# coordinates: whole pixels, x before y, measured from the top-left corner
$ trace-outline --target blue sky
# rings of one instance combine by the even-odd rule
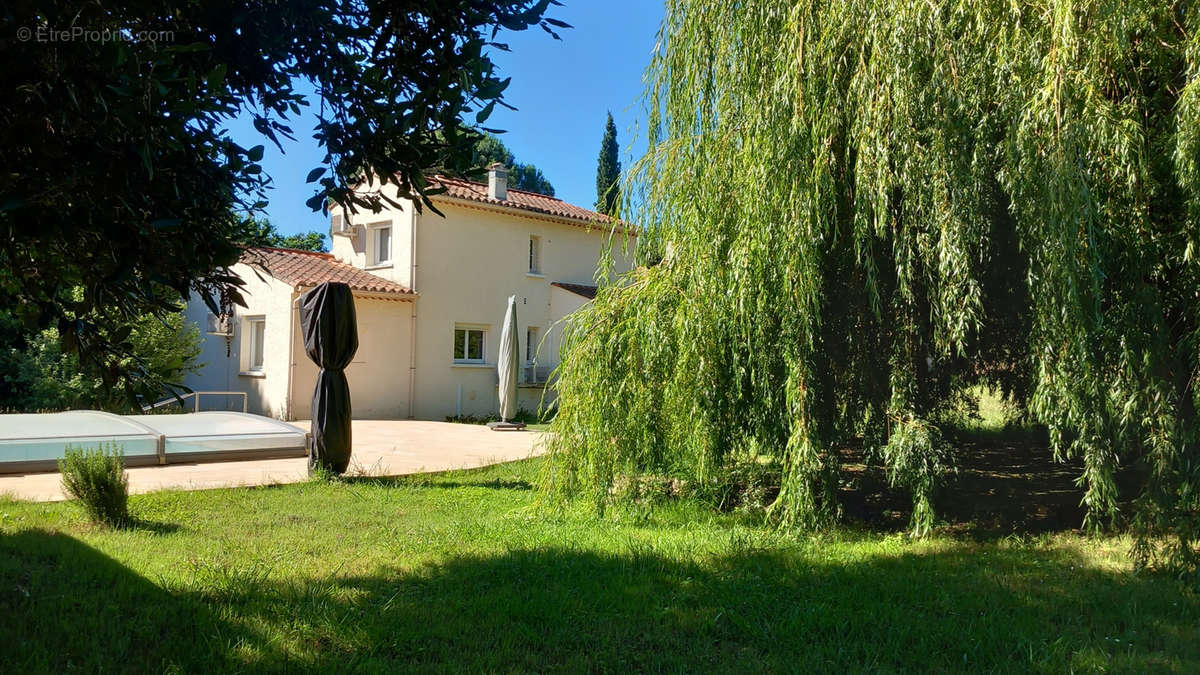
[[[659,0],[563,0],[562,7],[552,7],[549,15],[574,26],[560,32],[562,40],[558,42],[539,28],[516,33],[503,31],[496,40],[510,44],[511,53],[495,52],[494,59],[503,75],[513,77],[504,99],[519,110],[497,108],[487,124],[507,131],[500,136],[519,161],[537,165],[555,187],[557,197],[590,208],[595,202],[595,172],[606,112],[611,110],[616,122],[623,166],[628,166],[645,144],[631,143],[637,123],[644,118],[639,101],[643,89],[642,76],[653,48],[663,9]],[[268,143],[262,164],[274,184],[266,214],[282,233],[329,229],[325,218],[304,206],[314,187],[305,183],[307,172],[320,164],[323,153],[312,138],[313,117],[307,116],[290,122],[298,140],[284,144],[284,154]],[[228,127],[239,143],[247,147],[265,142],[253,129],[248,118],[234,120]]]

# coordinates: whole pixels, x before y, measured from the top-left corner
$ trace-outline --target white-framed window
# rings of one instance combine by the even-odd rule
[[[368,225],[368,261],[371,266],[383,266],[390,265],[392,261],[392,230],[390,221]]]
[[[486,329],[480,327],[456,326],[454,333],[453,354],[453,360],[457,363],[484,363],[486,350]]]
[[[232,327],[229,315],[218,315],[210,312],[207,316],[207,328],[206,332],[211,335],[228,336],[232,334]]]
[[[528,363],[534,363],[537,354],[539,334],[539,328],[534,326],[528,326],[526,334],[526,353],[525,358]]]
[[[266,321],[264,316],[249,316],[244,318],[243,323],[244,346],[243,371],[251,373],[263,373],[265,357],[265,331]]]
[[[529,249],[528,272],[532,274],[541,274],[541,244],[540,237],[531,235],[529,239]]]

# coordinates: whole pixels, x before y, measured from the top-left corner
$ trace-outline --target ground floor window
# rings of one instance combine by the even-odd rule
[[[245,317],[244,324],[244,338],[245,346],[243,362],[243,370],[248,372],[259,373],[263,371],[265,346],[265,317],[259,316]]]
[[[454,362],[467,363],[482,363],[484,359],[486,330],[481,328],[455,327],[453,356]]]

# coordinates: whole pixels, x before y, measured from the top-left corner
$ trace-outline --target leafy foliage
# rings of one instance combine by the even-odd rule
[[[597,166],[597,195],[596,208],[600,213],[612,214],[620,201],[620,188],[619,184],[621,170],[616,128],[611,113],[608,113]]]
[[[28,334],[10,313],[0,313],[0,401],[0,410],[36,412],[72,409],[96,409],[114,412],[128,412],[134,409],[134,401],[153,401],[180,391],[185,374],[198,371],[202,338],[196,325],[185,323],[182,312],[163,316],[144,315],[116,326],[113,330],[127,334],[123,341],[124,358],[116,363],[121,374],[108,382],[80,367],[78,354],[63,351],[57,328],[50,328]]]
[[[115,444],[104,444],[95,449],[67,448],[59,464],[64,491],[79,502],[93,522],[119,528],[128,523],[128,480],[124,470],[123,450]]]
[[[328,243],[326,239],[326,235],[317,231],[309,231],[301,233],[288,235],[280,235],[275,244],[276,247],[283,248],[317,252],[328,252]]]
[[[498,162],[508,167],[508,187],[551,196],[555,194],[554,187],[535,165],[517,162],[513,154],[498,137],[492,134],[484,134],[475,145],[472,163],[477,167],[485,167],[494,162]]]
[[[887,443],[882,450],[883,460],[888,470],[890,484],[907,488],[913,494],[913,510],[910,524],[914,535],[921,536],[930,532],[934,523],[933,497],[940,480],[953,466],[950,447],[943,439],[937,426],[923,420],[901,420],[892,431]]]
[[[553,492],[587,491],[602,503],[618,475],[666,471],[700,479],[724,465],[723,459],[752,445],[781,462],[780,491],[770,511],[781,523],[814,526],[835,518],[843,448],[860,438],[913,493],[920,511],[943,469],[935,425],[971,385],[997,385],[1049,428],[1056,454],[1081,457],[1089,527],[1130,522],[1138,535],[1137,560],[1185,570],[1200,561],[1200,428],[1196,365],[1200,357],[1200,268],[1200,7],[1183,3],[1066,0],[1054,3],[855,0],[793,3],[671,0],[648,76],[649,152],[633,169],[632,217],[648,229],[641,242],[662,259],[606,289],[571,321],[559,378],[560,405],[544,484]]]
[[[404,0],[382,4],[328,0],[300,3],[213,3],[137,0],[121,3],[15,0],[0,17],[4,63],[0,86],[7,93],[0,107],[0,201],[0,304],[10,309],[29,330],[57,328],[65,351],[79,354],[81,364],[111,384],[128,373],[120,365],[128,355],[111,329],[144,314],[166,315],[179,309],[160,289],[169,288],[175,298],[198,292],[214,309],[240,299],[237,278],[227,270],[238,258],[243,222],[235,213],[262,209],[269,178],[262,173],[263,146],[242,147],[227,134],[228,120],[242,111],[253,115],[253,127],[270,143],[294,136],[289,124],[309,103],[296,85],[311,82],[320,106],[314,136],[327,152],[322,166],[309,173],[316,190],[308,202],[315,212],[332,202],[355,209],[379,210],[387,201],[381,193],[350,190],[367,174],[397,186],[400,197],[422,196],[426,172],[459,173],[470,169],[476,130],[502,101],[509,80],[499,76],[488,53],[507,46],[496,41],[499,31],[540,26],[551,34],[565,23],[543,16],[553,0]],[[104,38],[63,39],[60,35],[77,27]]]
[[[282,248],[318,252],[328,252],[328,244],[325,233],[317,231],[310,231],[289,235],[282,235],[270,221],[264,218],[248,217],[246,224],[247,231],[241,243],[247,246],[256,246]]]

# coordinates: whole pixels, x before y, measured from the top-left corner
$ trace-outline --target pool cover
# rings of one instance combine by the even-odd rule
[[[0,415],[0,473],[19,473],[56,470],[58,461],[68,447],[91,448],[113,443],[123,451],[127,466],[158,464],[307,456],[307,433],[289,424],[261,416],[234,412],[206,412],[175,414],[122,416],[98,411],[71,411],[62,413]]]

